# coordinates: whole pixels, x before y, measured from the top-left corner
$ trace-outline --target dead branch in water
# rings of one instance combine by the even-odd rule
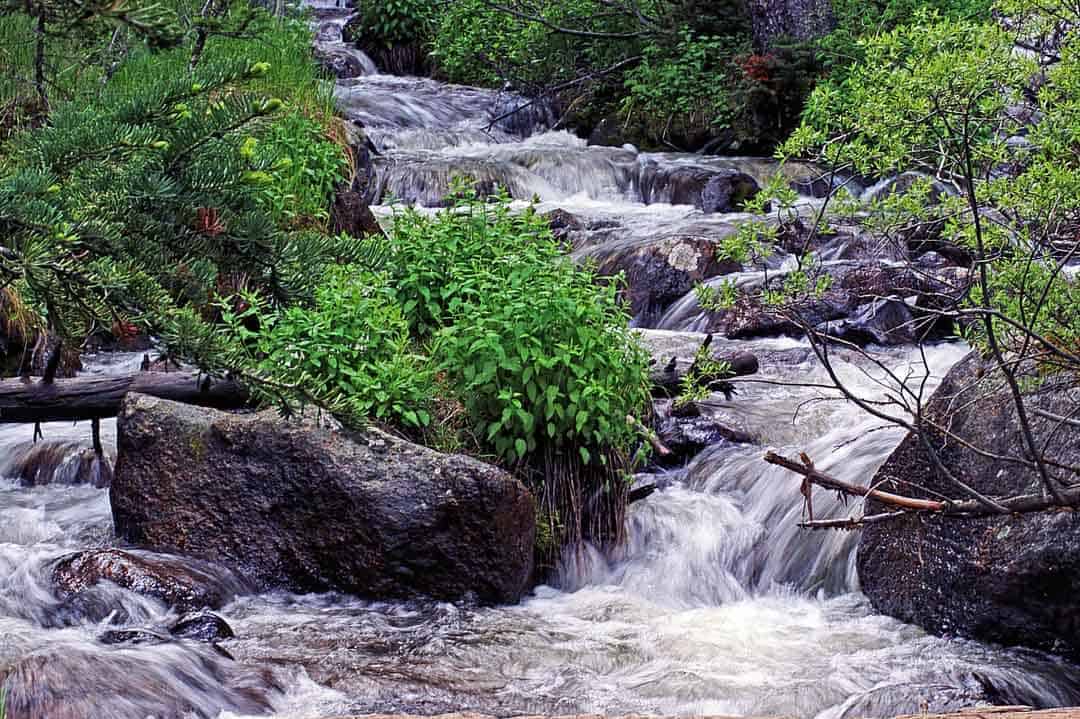
[[[910,514],[935,514],[953,517],[974,517],[1033,512],[1080,506],[1080,488],[1070,488],[1059,498],[1042,494],[1029,494],[997,499],[995,503],[1005,511],[996,511],[979,500],[963,499],[926,500],[882,491],[869,487],[846,482],[819,471],[805,453],[800,456],[801,463],[770,451],[764,457],[765,461],[803,476],[802,494],[805,498],[809,520],[799,525],[806,528],[817,529],[830,528],[855,529],[867,524],[894,519]],[[894,510],[884,513],[851,518],[814,520],[811,493],[813,484],[845,495],[871,499]]]

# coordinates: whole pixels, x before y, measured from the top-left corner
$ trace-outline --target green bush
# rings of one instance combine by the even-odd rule
[[[414,351],[407,322],[386,283],[386,278],[356,266],[333,266],[316,291],[313,307],[295,306],[276,311],[256,294],[245,294],[239,308],[235,299],[222,304],[223,321],[240,352],[231,359],[267,398],[276,399],[284,388],[287,395],[297,395],[330,409],[351,425],[362,425],[370,418],[409,429],[421,429],[431,423],[429,409],[433,400],[433,375],[426,358]]]
[[[334,190],[340,183],[348,162],[342,146],[327,139],[325,125],[293,110],[273,123],[261,134],[261,138],[249,137],[242,146],[242,152],[252,157],[258,157],[276,169],[275,180],[262,190],[261,199],[276,218],[288,224],[302,225],[328,219],[328,210]]]
[[[354,37],[368,47],[381,44],[387,48],[415,43],[426,44],[430,41],[435,21],[435,8],[432,0],[383,0],[379,2],[364,2],[356,19],[350,22],[350,31]]]
[[[578,267],[566,258],[541,217],[531,210],[514,214],[505,201],[491,208],[471,197],[432,217],[407,209],[396,217],[392,234],[393,288],[416,335],[434,340],[433,354],[466,408],[477,437],[498,455],[513,463],[540,450],[569,450],[579,454],[582,462],[603,461],[611,451],[628,453],[636,438],[626,415],[640,416],[648,407],[647,357],[628,330],[628,316],[619,301],[615,284],[599,285],[591,269]]]
[[[653,43],[644,49],[642,62],[627,74],[625,82],[627,94],[623,101],[623,110],[628,118],[635,113],[652,118],[661,126],[674,117],[683,116],[688,124],[704,129],[718,130],[730,127],[736,112],[731,101],[731,86],[737,79],[733,74],[732,56],[748,49],[748,42],[740,42],[738,38],[712,37],[699,37],[686,30],[677,44],[669,48]]]

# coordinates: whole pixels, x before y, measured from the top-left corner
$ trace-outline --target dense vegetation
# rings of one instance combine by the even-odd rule
[[[312,60],[307,17],[292,9],[265,10],[240,0],[166,6],[88,6],[43,0],[3,6],[0,35],[5,68],[0,113],[0,276],[5,330],[25,372],[40,370],[62,347],[74,363],[87,342],[123,342],[137,335],[161,337],[168,354],[246,381],[256,396],[287,411],[307,402],[330,408],[352,425],[374,420],[442,449],[468,451],[512,467],[539,489],[550,527],[569,536],[618,534],[595,507],[625,500],[624,476],[640,443],[633,422],[649,410],[645,359],[629,333],[617,283],[597,284],[590,268],[572,265],[534,211],[511,212],[507,200],[484,204],[462,188],[456,205],[433,215],[402,209],[388,234],[362,238],[334,232],[328,209],[336,191],[351,183],[352,158],[326,82]],[[1011,51],[1017,32],[1032,33],[1047,16],[1004,4],[999,9],[1023,26],[1008,33],[992,17],[986,0],[891,0],[881,3],[834,2],[836,29],[823,40],[754,46],[752,23],[741,2],[560,0],[503,6],[475,0],[437,6],[425,0],[366,4],[356,19],[369,44],[417,49],[447,78],[554,95],[573,119],[587,128],[604,116],[626,137],[653,145],[771,148],[819,161],[839,172],[874,177],[916,168],[950,190],[940,194],[928,180],[858,214],[866,224],[928,226],[971,253],[978,276],[961,306],[946,308],[969,337],[994,352],[1036,346],[1057,361],[1075,362],[1080,336],[1076,285],[1063,279],[1061,250],[1077,226],[1080,181],[1074,149],[1078,130],[1076,50],[1067,41],[1033,90],[1034,62]],[[766,255],[778,227],[795,220],[790,188],[777,181],[753,205],[763,216],[769,201],[777,222],[748,221],[725,249],[743,262]],[[766,286],[764,301],[776,305],[827,290],[829,278],[802,267],[779,288]],[[1007,109],[1025,101],[1042,121],[1026,129]],[[733,287],[700,297],[717,308],[736,299]],[[833,217],[855,212],[837,196],[829,200]]]
[[[397,214],[390,236],[355,237],[334,232],[328,210],[335,192],[350,183],[351,154],[331,105],[330,84],[317,75],[307,17],[298,12],[271,13],[240,1],[115,15],[106,7],[75,31],[63,3],[11,7],[1,22],[8,37],[41,24],[55,29],[13,48],[0,181],[0,227],[6,246],[0,259],[7,337],[26,371],[40,371],[61,348],[75,363],[81,348],[147,336],[159,337],[167,354],[213,373],[238,377],[259,400],[290,412],[309,402],[330,409],[352,426],[373,421],[444,450],[471,452],[514,469],[537,487],[548,522],[547,539],[580,537],[586,522],[617,534],[608,514],[581,508],[607,491],[618,506],[638,439],[627,419],[648,411],[646,359],[630,334],[615,283],[599,286],[590,271],[568,261],[540,216],[511,212],[507,201],[484,205],[463,186],[459,206],[430,217],[407,209]],[[376,18],[361,15],[392,42],[416,31],[415,19],[395,21],[396,4]]]
[[[456,82],[494,86],[507,83],[529,94],[547,94],[560,101],[568,126],[587,129],[605,118],[612,137],[647,147],[697,149],[705,146],[714,151],[768,151],[798,126],[802,104],[818,79],[841,79],[847,68],[861,59],[860,38],[909,23],[918,9],[931,9],[948,18],[988,17],[989,0],[891,0],[875,3],[833,2],[834,30],[822,39],[774,38],[766,47],[755,41],[753,24],[744,1],[704,2],[697,0],[633,0],[617,3],[594,0],[554,0],[493,3],[482,0],[457,1],[444,10],[435,3],[407,2],[417,16],[440,16],[438,24],[425,24],[417,41],[429,44],[436,70]]]

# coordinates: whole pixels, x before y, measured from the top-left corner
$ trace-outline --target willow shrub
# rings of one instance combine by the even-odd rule
[[[605,540],[620,531],[626,488],[625,479],[637,438],[626,417],[638,417],[649,408],[648,358],[628,328],[629,317],[619,298],[616,283],[599,284],[591,268],[575,265],[564,254],[543,218],[531,208],[515,213],[506,198],[490,205],[466,195],[453,207],[432,216],[408,208],[396,216],[391,236],[391,255],[396,274],[391,283],[414,333],[422,341],[431,341],[433,360],[464,407],[473,433],[482,446],[516,468],[538,493],[542,511],[562,543],[586,536]]]

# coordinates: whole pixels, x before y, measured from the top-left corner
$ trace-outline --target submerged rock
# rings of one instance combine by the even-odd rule
[[[1080,513],[1071,509],[976,518],[913,516],[865,527],[858,550],[858,569],[862,588],[877,610],[941,634],[956,634],[1004,644],[1017,644],[1060,653],[1075,659],[1080,657]],[[951,370],[924,410],[929,420],[947,428],[955,437],[946,442],[934,438],[942,463],[961,480],[984,494],[1001,497],[1042,491],[1040,478],[1032,467],[995,457],[1026,457],[1016,408],[1006,385],[993,365],[972,353]],[[1067,377],[1040,378],[1025,399],[1035,438],[1058,466],[1080,466],[1080,430],[1038,414],[1038,410],[1065,417],[1076,409]],[[957,488],[939,474],[921,441],[908,435],[868,484],[908,495],[959,497]],[[996,456],[984,456],[964,445],[968,442]]]
[[[272,709],[270,698],[281,690],[267,672],[251,669],[226,658],[209,646],[168,644],[152,646],[126,645],[122,647],[52,646],[22,659],[6,669],[0,667],[0,685],[6,693],[6,719],[179,719],[183,717],[213,719],[225,711],[245,715],[263,715]]]
[[[234,637],[235,635],[231,627],[223,618],[212,612],[202,611],[182,616],[169,630],[171,635],[176,638],[187,639],[204,642],[215,642]]]
[[[861,345],[871,344],[888,345],[910,344],[916,340],[917,324],[911,309],[905,302],[895,299],[879,299],[858,307],[849,317],[834,323],[826,323],[819,325],[818,330],[829,336]]]
[[[86,484],[100,488],[108,487],[113,479],[112,458],[98,454],[91,448],[77,442],[43,440],[38,442],[28,442],[11,448],[0,467],[0,476],[17,480],[21,485],[29,487],[55,484],[66,485],[79,485]]]
[[[100,602],[83,602],[101,582],[108,582],[140,595],[157,599],[179,611],[186,612],[206,607],[215,608],[222,606],[245,589],[244,584],[228,569],[193,559],[141,551],[126,551],[115,549],[98,549],[78,552],[61,557],[52,566],[52,577],[58,594],[68,607],[88,610]],[[90,611],[89,620],[100,620],[113,609],[106,601],[99,611]]]
[[[708,447],[722,443],[743,444],[755,442],[753,436],[740,428],[732,427],[707,413],[703,413],[700,406],[695,401],[681,406],[672,400],[661,400],[654,403],[655,426],[658,439],[672,454],[665,457],[655,457],[653,461],[662,466],[671,466],[684,463]]]
[[[110,493],[117,534],[135,544],[225,562],[262,588],[279,587],[302,592],[337,590],[365,597],[403,597],[422,595],[451,600],[470,595],[487,602],[514,602],[522,596],[531,573],[535,522],[532,497],[521,483],[498,468],[464,456],[441,454],[372,429],[354,433],[312,417],[286,421],[273,411],[250,415],[234,415],[137,395],[127,395],[118,418],[118,471]]]
[[[718,169],[686,165],[660,165],[654,162],[647,165],[642,169],[639,180],[639,191],[644,204],[665,203],[683,205],[693,205],[708,214],[734,212],[742,209],[744,203],[755,196],[761,190],[756,181],[745,173],[732,169]]]

